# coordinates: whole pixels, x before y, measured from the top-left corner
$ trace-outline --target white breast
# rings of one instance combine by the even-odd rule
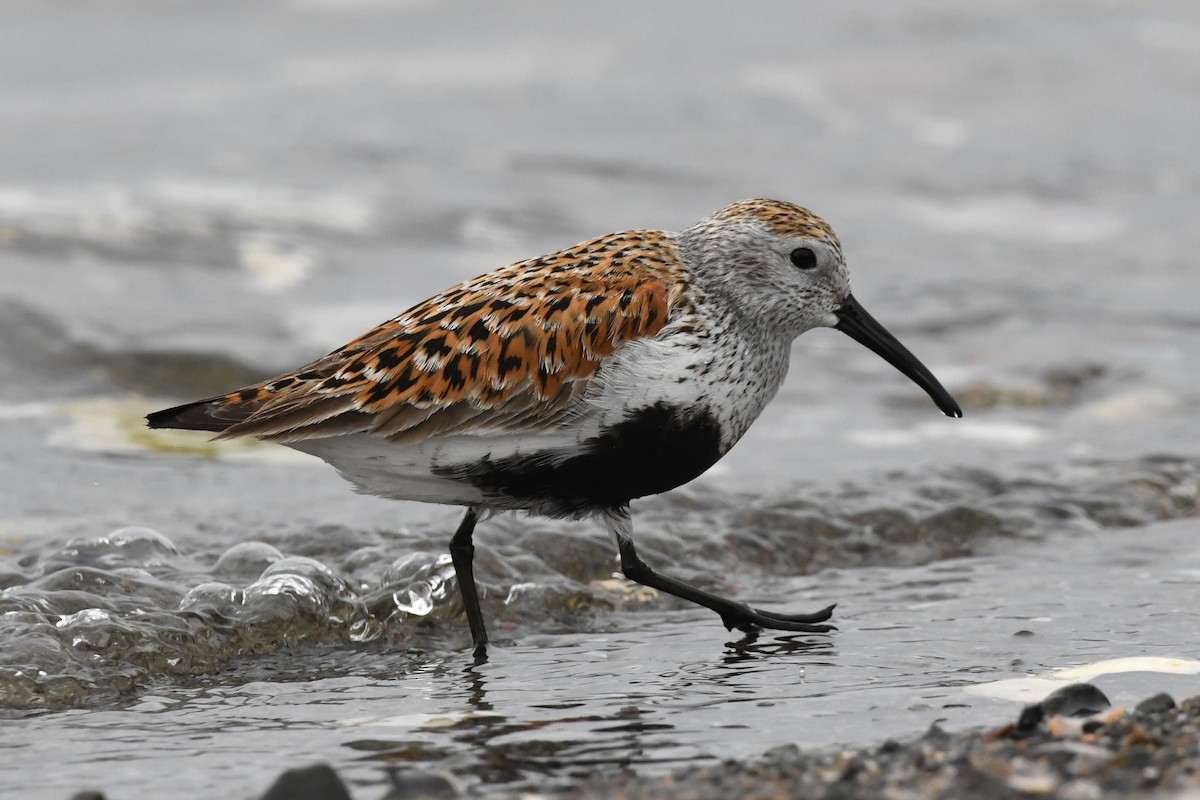
[[[787,372],[788,347],[772,342],[751,342],[723,330],[710,331],[706,337],[689,334],[669,335],[627,343],[605,361],[598,377],[583,399],[595,412],[602,426],[618,423],[631,411],[659,404],[688,408],[702,406],[708,409],[721,425],[723,450],[728,450],[745,432],[777,392]]]

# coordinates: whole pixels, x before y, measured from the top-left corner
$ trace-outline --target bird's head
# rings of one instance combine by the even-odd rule
[[[849,275],[840,241],[826,221],[804,208],[784,201],[760,199],[736,202],[680,233],[680,247],[698,281],[707,291],[718,293],[742,315],[772,334],[790,339],[814,327],[828,327],[838,329],[884,358],[921,387],[947,416],[960,417],[962,410],[927,368],[859,304],[851,293]]]

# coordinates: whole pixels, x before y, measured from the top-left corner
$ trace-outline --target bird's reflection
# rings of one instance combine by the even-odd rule
[[[741,639],[725,643],[724,663],[731,664],[771,657],[776,658],[783,656],[810,655],[817,654],[826,655],[836,652],[835,643],[827,638],[816,640],[799,636],[784,636],[774,635],[764,640],[760,631],[746,633]]]
[[[638,636],[626,643],[610,639],[602,646],[588,637],[504,646],[489,643],[488,651],[464,662],[463,652],[445,653],[435,671],[436,696],[443,716],[437,727],[390,743],[373,740],[369,758],[394,766],[405,761],[418,770],[435,760],[469,782],[529,787],[573,772],[664,763],[677,766],[713,758],[706,739],[697,742],[694,731],[679,727],[681,710],[690,705],[699,717],[710,718],[715,708],[774,696],[803,680],[804,667],[830,661],[836,649],[830,637],[755,632],[724,644],[714,641],[699,654],[660,673],[642,671],[643,659],[608,662],[614,653],[645,644]],[[612,663],[634,679],[626,683],[596,680],[589,665]],[[732,706],[715,717],[726,728],[742,727],[740,712]],[[579,681],[570,691],[561,689],[562,666]],[[765,672],[779,675],[766,683],[776,688],[763,694]],[[595,647],[592,657],[580,658],[580,647]],[[545,675],[551,683],[539,691],[537,674]]]

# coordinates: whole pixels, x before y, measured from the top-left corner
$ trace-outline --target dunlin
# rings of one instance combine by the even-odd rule
[[[255,437],[319,456],[366,494],[467,507],[449,548],[477,654],[485,652],[487,637],[473,576],[473,529],[483,515],[513,509],[556,518],[600,517],[616,537],[623,574],[629,579],[714,610],[728,629],[825,632],[834,606],[806,615],[759,610],[657,573],[640,559],[633,544],[629,501],[679,487],[707,470],[738,441],[779,388],[787,372],[791,340],[813,327],[835,327],[880,355],[921,387],[947,416],[962,416],[958,405],[921,362],[869,315],[852,295],[840,241],[826,222],[804,208],[778,200],[750,200],[733,204],[680,233],[640,230],[609,234],[548,255],[503,267],[446,290],[308,365],[253,386],[148,415],[149,426],[218,432],[216,438]]]

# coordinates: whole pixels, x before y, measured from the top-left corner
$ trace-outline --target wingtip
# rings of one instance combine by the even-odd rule
[[[174,427],[171,423],[172,419],[179,410],[179,407],[174,407],[157,411],[150,413],[145,416],[146,426],[151,429],[161,429]]]
[[[214,419],[208,412],[208,406],[214,398],[187,403],[147,414],[145,418],[147,427],[151,429],[174,429],[222,432],[231,425],[231,421]]]

